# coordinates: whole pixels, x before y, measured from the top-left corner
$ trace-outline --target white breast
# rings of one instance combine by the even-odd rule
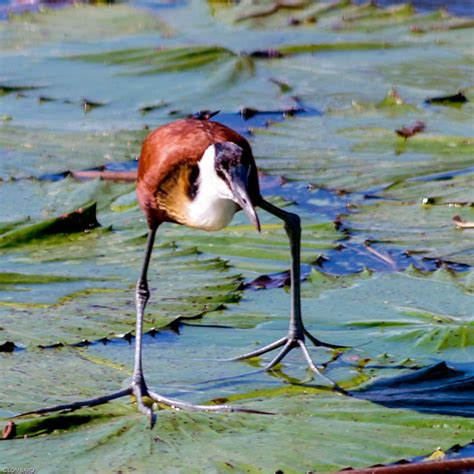
[[[214,146],[210,146],[204,154],[198,165],[200,171],[198,181],[198,188],[196,196],[188,205],[187,210],[187,220],[186,224],[192,227],[210,231],[222,229],[229,224],[239,207],[232,199],[232,194],[230,190],[223,180],[217,175],[214,164],[215,158]]]

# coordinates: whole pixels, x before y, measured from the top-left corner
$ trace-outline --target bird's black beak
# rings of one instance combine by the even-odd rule
[[[248,185],[249,167],[245,165],[239,165],[237,166],[233,166],[229,171],[229,186],[234,196],[234,199],[246,214],[250,220],[255,226],[259,233],[261,230],[260,222],[254,206],[248,194]]]

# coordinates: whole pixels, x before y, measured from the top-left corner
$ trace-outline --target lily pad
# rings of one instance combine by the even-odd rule
[[[410,366],[408,362],[400,366],[390,361],[409,356],[423,364],[423,349],[406,343],[395,344],[390,337],[404,328],[394,325],[355,328],[354,317],[360,315],[361,320],[367,319],[367,308],[387,321],[402,321],[407,318],[393,306],[393,301],[418,297],[417,307],[446,309],[453,316],[464,317],[470,303],[453,284],[403,274],[375,279],[363,279],[350,288],[326,291],[323,298],[305,300],[305,313],[308,327],[327,338],[325,329],[338,327],[336,340],[342,341],[355,331],[359,332],[358,340],[366,342],[357,351],[348,353],[326,373],[333,377],[344,378],[352,389],[350,398],[328,393],[319,385],[290,386],[282,376],[290,371],[305,375],[298,367],[301,363],[296,353],[285,362],[281,377],[260,374],[233,380],[194,385],[206,378],[242,373],[242,364],[224,364],[216,360],[219,354],[228,354],[242,349],[251,334],[259,339],[271,337],[285,328],[279,321],[246,331],[221,328],[184,328],[181,335],[160,336],[157,343],[149,339],[145,347],[149,383],[162,393],[202,402],[220,398],[239,405],[271,411],[276,415],[215,415],[160,412],[156,429],[146,434],[158,451],[142,453],[133,448],[133,460],[122,447],[125,440],[147,430],[141,416],[132,411],[126,398],[99,408],[79,411],[74,414],[43,418],[40,422],[18,422],[17,432],[32,436],[31,443],[46,442],[48,449],[60,441],[65,447],[61,455],[68,467],[87,458],[87,446],[77,440],[85,436],[104,440],[97,449],[120,449],[114,457],[115,467],[130,466],[143,470],[156,456],[173,466],[181,466],[183,452],[192,457],[200,467],[213,469],[228,463],[249,468],[316,469],[334,470],[347,465],[355,466],[390,461],[428,451],[434,440],[446,450],[456,442],[468,443],[472,428],[471,419],[455,414],[448,416],[439,414],[442,408],[433,406],[434,414],[399,407],[387,408],[382,398],[370,402],[362,400],[375,392],[354,390],[362,381],[373,380],[390,388],[389,375],[406,374]],[[111,390],[111,386],[127,376],[124,366],[131,367],[133,347],[114,344],[67,351],[55,350],[46,357],[59,358],[63,380],[69,380],[67,396],[48,382],[48,376],[37,389],[48,394],[48,404],[91,394],[96,376],[101,378],[101,392]],[[16,399],[16,406],[26,410],[36,403],[27,399],[24,384],[31,384],[22,370],[4,372],[23,386],[22,397]],[[81,356],[82,364],[91,374],[90,382],[76,390],[77,382],[67,368],[76,366],[76,354]],[[26,352],[14,365],[27,371],[48,370],[47,365],[40,368]],[[270,290],[264,293],[256,292],[244,306],[262,305],[262,294],[268,295],[268,301],[275,298],[280,290]],[[295,453],[284,450],[289,432],[300,447]],[[361,460],[359,446],[361,439],[371,447]],[[309,450],[303,440],[317,439],[318,450]],[[375,362],[357,366],[355,357],[367,357]],[[204,458],[199,454],[201,443],[212,446]],[[257,435],[262,429],[272,438],[271,444]],[[421,380],[421,372],[412,371],[412,380]],[[452,346],[443,350],[442,355],[455,354]],[[102,456],[96,456],[91,465],[100,466]],[[397,295],[393,294],[394,281],[399,281]],[[9,448],[6,459],[15,455],[14,448]],[[126,426],[117,439],[116,428]],[[286,311],[280,307],[279,311],[286,320]],[[392,355],[377,355],[389,349]],[[48,437],[33,438],[49,431]],[[256,438],[250,449],[249,436]],[[440,324],[425,319],[423,324]],[[409,436],[414,429],[417,434],[416,439]],[[44,448],[38,443],[35,453]],[[255,442],[261,448],[255,451]]]
[[[96,217],[96,203],[91,203],[72,212],[50,220],[17,228],[0,236],[0,247],[3,248],[17,246],[44,238],[46,236],[57,234],[63,234],[89,231],[99,226]]]
[[[75,41],[84,39],[84,25],[87,25],[87,39],[91,42],[109,37],[115,37],[126,34],[131,35],[146,31],[164,33],[169,32],[165,24],[155,16],[132,8],[127,5],[115,5],[112,9],[105,5],[87,5],[79,3],[74,6],[73,12],[68,9],[44,9],[37,13],[25,13],[11,16],[8,21],[0,23],[0,36],[1,50],[7,50],[32,47],[36,46],[40,43],[63,41]]]
[[[13,90],[0,98],[4,120],[0,126],[0,171],[1,233],[12,238],[1,254],[0,357],[1,413],[4,423],[21,411],[108,393],[126,385],[132,373],[135,335],[134,288],[143,257],[147,227],[136,201],[133,178],[142,140],[152,129],[177,117],[222,110],[215,118],[235,127],[250,140],[260,171],[262,192],[268,200],[303,217],[302,307],[307,330],[325,342],[351,346],[340,353],[310,346],[309,352],[325,374],[345,388],[351,396],[333,393],[322,378],[310,379],[301,353],[294,349],[272,373],[252,372],[270,360],[271,354],[243,363],[221,361],[279,339],[287,333],[291,298],[288,290],[289,246],[282,223],[260,211],[263,231],[259,236],[241,212],[226,230],[210,234],[175,225],[160,226],[150,268],[149,281],[152,296],[145,313],[144,367],[148,385],[160,393],[195,403],[226,403],[269,411],[275,415],[185,413],[160,410],[156,428],[151,432],[129,397],[92,409],[16,420],[16,438],[0,442],[0,467],[32,467],[49,471],[155,471],[157,464],[167,470],[300,472],[327,471],[422,457],[472,440],[471,370],[473,340],[472,301],[473,287],[472,230],[455,228],[452,217],[472,223],[472,33],[472,18],[460,19],[441,12],[421,13],[406,5],[388,8],[337,0],[320,2],[267,0],[255,3],[180,2],[144,5],[150,12],[132,4],[67,6],[13,17],[0,23],[1,85],[42,89]],[[54,227],[58,217],[87,203],[96,201],[98,229],[70,233]],[[462,90],[467,100],[460,108],[426,104],[425,99],[448,96]],[[426,130],[405,140],[394,133],[420,120]],[[127,183],[101,179],[101,172],[129,172]],[[83,113],[84,102],[105,105]],[[266,289],[251,291],[267,275]]]

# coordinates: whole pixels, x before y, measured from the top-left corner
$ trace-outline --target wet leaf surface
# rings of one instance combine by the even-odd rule
[[[17,247],[23,244],[38,240],[50,235],[59,234],[65,234],[81,232],[89,232],[100,225],[97,221],[96,216],[96,203],[92,203],[70,213],[66,213],[56,218],[35,224],[23,226],[10,231],[0,236],[0,248],[11,247]]]
[[[241,212],[227,229],[211,234],[168,224],[159,231],[149,276],[152,295],[145,319],[145,369],[148,384],[162,394],[198,403],[224,402],[270,412],[274,416],[193,414],[160,410],[156,428],[151,432],[129,397],[100,407],[44,417],[19,419],[0,445],[0,467],[17,465],[19,459],[39,470],[154,471],[158,465],[185,472],[191,465],[200,471],[299,472],[324,471],[426,457],[472,441],[473,270],[472,229],[454,225],[472,222],[473,140],[472,17],[454,17],[458,3],[450,2],[451,13],[420,10],[413,6],[327,1],[314,3],[271,0],[257,3],[179,2],[172,5],[154,4],[81,5],[33,11],[0,22],[0,108],[0,236],[2,243],[0,285],[0,415],[5,421],[23,411],[111,392],[125,386],[132,373],[135,310],[133,292],[145,246],[146,223],[137,205],[133,183],[142,141],[150,130],[173,119],[221,110],[213,119],[228,124],[250,139],[259,167],[262,192],[273,203],[303,217],[302,276],[303,311],[308,329],[325,342],[351,346],[339,353],[309,348],[323,372],[349,391],[351,397],[332,392],[322,379],[309,380],[301,354],[294,350],[274,372],[240,376],[264,365],[271,355],[242,364],[221,361],[282,337],[286,332],[290,305],[288,289],[289,247],[282,224],[259,210],[263,235],[257,235]],[[414,133],[416,120],[427,125],[423,133]],[[406,127],[407,140],[395,134]]]
[[[242,331],[228,328],[184,327],[180,335],[165,332],[145,340],[146,366],[150,384],[162,393],[196,402],[207,402],[218,399],[243,406],[271,411],[278,414],[268,417],[238,414],[227,416],[160,411],[156,431],[149,431],[127,398],[102,407],[59,416],[43,417],[31,423],[18,420],[18,433],[30,435],[31,450],[41,449],[34,438],[47,444],[49,450],[56,442],[65,445],[60,461],[72,466],[70,448],[83,463],[89,449],[79,439],[103,440],[108,449],[122,449],[122,454],[115,457],[116,466],[130,466],[141,470],[152,464],[149,455],[137,456],[137,446],[143,446],[144,434],[150,441],[157,435],[162,442],[159,452],[163,463],[181,467],[183,452],[195,459],[199,466],[213,468],[227,461],[240,465],[313,469],[316,464],[328,470],[344,465],[365,465],[432,452],[433,439],[446,450],[457,442],[464,444],[470,441],[472,422],[458,411],[442,415],[456,406],[455,399],[472,400],[469,385],[463,384],[464,391],[450,390],[460,380],[468,378],[466,364],[452,362],[453,369],[434,366],[423,350],[416,350],[412,361],[407,360],[407,342],[396,344],[390,341],[391,335],[401,329],[396,326],[367,327],[355,340],[351,330],[325,331],[337,321],[342,322],[359,313],[365,321],[368,295],[378,295],[371,305],[374,315],[385,305],[384,320],[400,320],[400,312],[382,303],[391,297],[397,302],[401,292],[406,299],[421,293],[423,285],[435,285],[437,299],[418,303],[423,306],[439,307],[449,292],[457,291],[450,284],[405,277],[406,285],[397,285],[399,295],[393,295],[393,275],[379,281],[367,278],[346,290],[328,291],[324,299],[305,296],[305,312],[309,326],[327,341],[359,340],[362,346],[348,352],[327,368],[327,373],[351,390],[352,397],[342,397],[327,391],[321,381],[289,386],[288,380],[304,380],[306,374],[298,354],[291,355],[279,372],[267,375],[256,374],[238,379],[202,384],[203,380],[241,374],[249,370],[243,363],[221,363],[217,358],[241,352],[254,340],[271,340],[285,330],[284,296],[278,289],[254,293],[248,304],[279,312],[282,316],[256,329]],[[41,353],[41,357],[28,353],[16,354],[8,374],[10,384],[7,393],[17,390],[15,380],[24,388],[12,408],[29,409],[38,405],[70,400],[118,388],[130,374],[133,348],[125,341],[121,344],[91,346],[84,349],[57,349]],[[422,403],[428,399],[428,386],[447,397],[442,404]],[[114,426],[129,426],[115,448],[108,433],[115,433]],[[356,461],[360,443],[354,440],[354,433],[371,447],[360,462]],[[24,387],[32,384],[42,395],[42,400],[27,397],[30,391]],[[289,433],[299,448],[295,451],[282,449],[287,443]],[[53,381],[59,377],[69,385],[59,393]],[[78,383],[71,370],[82,369],[85,383]],[[315,356],[319,362],[327,361],[329,355],[315,350]],[[209,445],[205,457],[196,448],[196,443]],[[363,389],[372,382],[384,384],[380,390]],[[48,359],[59,361],[57,371],[51,372]],[[102,457],[96,456],[86,461],[100,467]],[[307,446],[308,440],[317,440],[317,452]],[[338,448],[329,448],[329,439],[339,439]],[[319,448],[328,454],[321,465]],[[340,293],[351,291],[350,297],[341,301]],[[30,377],[34,371],[43,375],[37,380]],[[409,392],[416,395],[407,408],[408,400]],[[31,452],[34,460],[42,466],[43,461]],[[257,446],[261,454],[257,457],[251,454]],[[393,394],[391,406],[384,395]],[[391,444],[379,439],[390,436]],[[468,309],[468,299],[459,306]],[[462,404],[458,408],[468,410],[470,405]],[[449,352],[445,351],[437,357],[446,357]],[[143,434],[138,442],[136,430]],[[8,450],[14,456],[15,445]],[[249,435],[254,440],[249,448]],[[432,414],[425,413],[426,404]]]

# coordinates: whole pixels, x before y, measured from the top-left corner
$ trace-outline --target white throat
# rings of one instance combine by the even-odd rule
[[[206,150],[198,164],[199,168],[199,175],[197,185],[197,193],[193,201],[188,205],[187,214],[187,225],[209,231],[218,230],[223,228],[229,224],[239,207],[233,200],[232,193],[226,184],[217,174],[215,168],[215,150],[214,145],[210,145]]]

